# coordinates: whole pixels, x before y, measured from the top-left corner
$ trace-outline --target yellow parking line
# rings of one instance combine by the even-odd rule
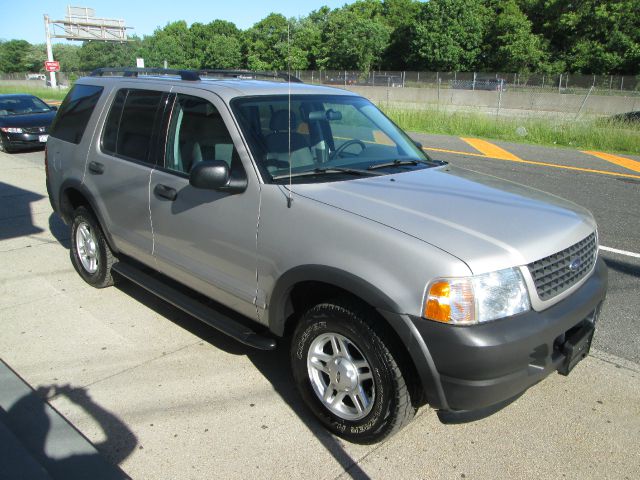
[[[431,147],[423,147],[423,150],[432,151],[462,155],[474,156],[478,157],[487,158],[487,156],[483,154],[473,153],[463,152],[452,150],[435,148]]]
[[[474,156],[484,158],[490,158],[494,159],[534,165],[576,171],[628,178],[640,179],[640,175],[627,174],[591,169],[561,165],[543,162],[519,159],[513,159],[509,160],[502,158],[490,157],[486,155],[450,150],[440,149],[427,147],[423,147],[424,150],[441,152],[466,156]]]
[[[462,140],[486,156],[492,158],[504,160],[518,161],[520,158],[496,145],[484,140],[472,138],[465,138],[461,137]]]
[[[635,160],[630,159],[602,152],[592,151],[581,151],[583,153],[597,157],[601,159],[636,172],[640,172],[640,162]]]

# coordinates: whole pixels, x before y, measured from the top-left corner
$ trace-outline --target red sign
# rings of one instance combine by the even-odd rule
[[[60,65],[58,61],[45,61],[44,64],[45,70],[48,72],[56,72],[60,71]]]

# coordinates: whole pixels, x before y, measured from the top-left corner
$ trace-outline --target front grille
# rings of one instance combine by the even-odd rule
[[[541,300],[548,300],[565,291],[577,283],[591,271],[597,258],[597,249],[595,232],[583,240],[562,251],[529,264],[528,268],[533,278],[538,295]]]
[[[28,128],[23,128],[24,133],[35,134],[45,134],[49,128],[45,127],[26,127]]]

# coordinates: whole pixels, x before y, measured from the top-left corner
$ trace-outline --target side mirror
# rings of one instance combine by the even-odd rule
[[[50,109],[54,111],[57,111],[58,110],[58,106],[50,106]]]
[[[207,160],[196,163],[192,168],[190,173],[189,180],[190,185],[196,188],[201,189],[218,190],[233,193],[242,193],[247,187],[248,182],[245,175],[240,178],[235,178],[231,176],[229,167],[226,162],[219,160],[215,160],[211,161]]]
[[[421,151],[423,150],[423,146],[421,142],[414,140],[413,141],[413,142],[417,148],[418,147]]]
[[[189,180],[191,187],[202,189],[220,189],[228,184],[230,175],[229,168],[226,162],[215,160],[217,161],[202,161],[195,164],[191,170]]]

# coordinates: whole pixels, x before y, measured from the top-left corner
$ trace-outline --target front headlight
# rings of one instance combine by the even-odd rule
[[[446,323],[467,325],[485,322],[513,315],[530,310],[530,302],[525,283],[520,270],[516,268],[510,268],[502,270],[470,277],[456,278],[442,278],[434,280],[427,289],[423,316],[428,319]]]
[[[18,127],[3,127],[0,129],[6,133],[23,133],[23,129]]]

